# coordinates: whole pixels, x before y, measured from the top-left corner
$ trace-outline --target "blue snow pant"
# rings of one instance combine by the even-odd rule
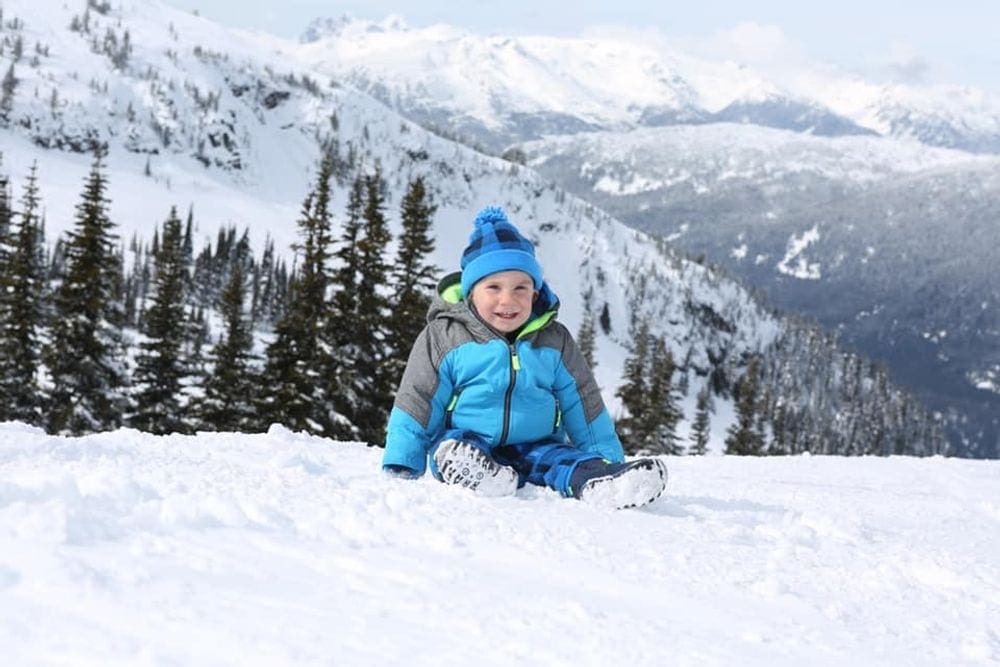
[[[441,442],[451,439],[463,441],[479,448],[499,464],[513,468],[519,476],[519,488],[527,483],[550,488],[565,496],[572,496],[572,490],[569,483],[573,472],[578,464],[585,460],[602,459],[600,455],[586,452],[562,442],[550,441],[543,441],[521,444],[507,444],[491,448],[476,434],[452,428],[430,449],[429,465],[432,475],[441,482],[442,478],[433,457]]]

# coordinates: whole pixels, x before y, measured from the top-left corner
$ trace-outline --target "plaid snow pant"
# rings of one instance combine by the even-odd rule
[[[528,483],[539,486],[546,486],[565,496],[573,495],[569,483],[573,472],[578,464],[585,460],[602,459],[600,455],[586,452],[562,442],[552,441],[543,441],[521,444],[506,444],[492,448],[474,433],[454,429],[448,431],[430,450],[430,458],[429,463],[431,472],[436,479],[443,480],[433,458],[438,446],[443,442],[450,439],[459,440],[476,446],[501,465],[512,467],[519,475],[519,488]]]

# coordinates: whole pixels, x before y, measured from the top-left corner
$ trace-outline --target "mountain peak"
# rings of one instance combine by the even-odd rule
[[[367,33],[406,32],[409,28],[404,18],[397,14],[391,14],[378,22],[366,19],[359,19],[346,12],[336,18],[328,17],[315,18],[307,27],[300,38],[300,43],[306,44],[320,41],[328,38],[348,35],[355,38]]]

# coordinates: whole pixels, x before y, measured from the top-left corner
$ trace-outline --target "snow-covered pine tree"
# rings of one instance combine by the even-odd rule
[[[247,271],[249,267],[249,244],[245,235],[238,245],[234,264],[230,272],[229,281],[222,292],[219,307],[226,328],[210,355],[215,364],[203,383],[203,396],[197,403],[194,410],[199,429],[223,431],[251,431],[264,427],[259,421],[256,409],[256,394],[260,384],[252,364],[253,332],[244,314]]]
[[[759,438],[759,434],[756,428],[759,406],[758,406],[760,358],[754,355],[748,363],[746,371],[737,385],[736,398],[736,421],[729,427],[725,441],[725,453],[739,455],[759,455],[763,453],[763,444]]]
[[[42,305],[45,277],[43,251],[42,224],[39,218],[40,203],[37,179],[37,164],[33,164],[29,173],[19,211],[7,228],[7,232],[1,239],[7,247],[3,249],[3,261],[0,267],[0,327],[0,396],[4,397],[0,409],[0,420],[7,419],[19,420],[31,424],[41,424],[42,416],[37,378],[41,355]]]
[[[688,448],[688,455],[706,455],[709,438],[711,399],[710,389],[707,383],[697,394],[695,415],[690,432],[690,444]]]
[[[127,421],[132,427],[157,434],[186,433],[192,430],[184,415],[187,401],[183,395],[183,381],[190,373],[188,362],[183,356],[184,341],[188,328],[185,315],[185,294],[189,279],[183,253],[181,224],[174,206],[163,226],[163,232],[154,261],[153,295],[143,318],[143,332],[145,336],[136,359],[134,405],[134,412]]]
[[[437,267],[427,262],[435,246],[431,233],[433,216],[436,208],[431,202],[422,177],[417,177],[408,187],[401,205],[401,220],[402,232],[399,239],[396,259],[392,268],[391,283],[391,300],[387,328],[387,344],[389,356],[386,360],[385,370],[390,388],[397,388],[413,344],[426,322],[426,316],[436,284]]]
[[[626,414],[616,419],[616,430],[627,454],[635,454],[643,447],[646,440],[646,434],[643,429],[644,424],[643,419],[648,389],[647,378],[647,369],[649,361],[649,347],[650,337],[648,320],[642,319],[636,323],[629,347],[629,354],[624,363],[624,382],[616,391],[616,395],[620,400]]]
[[[116,253],[114,226],[107,213],[106,184],[101,154],[97,152],[86,180],[73,229],[69,232],[64,246],[65,264],[62,280],[53,298],[53,318],[50,330],[50,341],[42,354],[50,375],[51,390],[48,399],[48,429],[54,433],[78,435],[85,433],[113,429],[121,426],[127,401],[125,391],[129,379],[125,358],[126,343],[122,327],[124,316],[123,304],[117,300],[121,281],[121,257]]]

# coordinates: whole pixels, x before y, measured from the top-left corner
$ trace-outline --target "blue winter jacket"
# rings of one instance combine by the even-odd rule
[[[444,278],[428,314],[428,324],[415,341],[389,418],[383,466],[404,466],[422,475],[426,468],[428,451],[449,428],[476,433],[490,448],[508,444],[565,442],[614,462],[624,461],[623,450],[592,373],[568,330],[555,319],[559,301],[544,283],[530,319],[513,343],[482,320],[462,297],[458,273]]]

